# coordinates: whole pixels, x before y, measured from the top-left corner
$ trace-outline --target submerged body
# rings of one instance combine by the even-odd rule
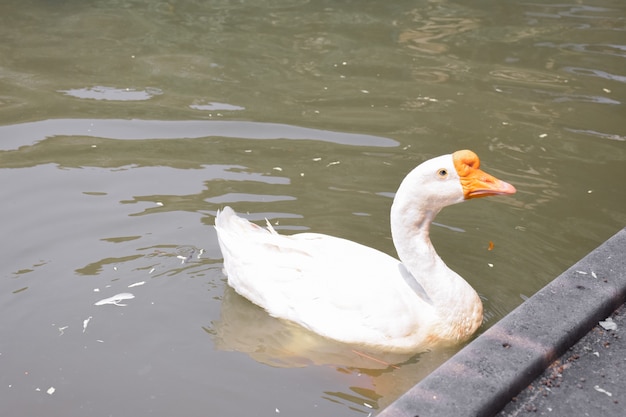
[[[344,239],[316,233],[302,233],[289,236],[279,235],[270,226],[263,228],[239,217],[229,206],[218,212],[215,223],[229,285],[241,295],[265,309],[270,315],[295,322],[320,335],[347,343],[365,345],[372,348],[398,352],[410,352],[440,344],[457,343],[468,339],[482,323],[482,304],[477,294],[467,282],[446,266],[436,253],[428,237],[430,224],[441,208],[470,198],[498,194],[513,194],[514,187],[485,173],[478,168],[479,160],[471,151],[461,151],[424,162],[406,176],[396,194],[391,211],[392,235],[400,260],[372,248]]]

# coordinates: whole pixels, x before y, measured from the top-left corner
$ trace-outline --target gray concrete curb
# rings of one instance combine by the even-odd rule
[[[516,395],[542,373],[545,368],[588,332],[600,320],[605,318],[626,301],[626,227],[578,262],[476,339],[380,413],[378,417],[440,417],[493,416],[499,411]]]

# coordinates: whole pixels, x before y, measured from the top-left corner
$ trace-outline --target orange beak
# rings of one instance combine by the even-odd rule
[[[508,195],[513,194],[517,191],[514,186],[506,182],[502,181],[479,169],[480,161],[478,157],[474,152],[467,150],[463,150],[453,153],[453,159],[455,168],[460,178],[465,199],[477,198],[495,195]]]

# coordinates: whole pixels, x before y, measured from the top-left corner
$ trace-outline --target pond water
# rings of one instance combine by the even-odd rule
[[[213,224],[215,211],[227,204],[254,220],[270,219],[284,233],[307,230],[349,238],[395,255],[388,224],[390,201],[403,175],[425,159],[468,147],[478,153],[486,170],[518,187],[517,195],[474,201],[448,208],[439,215],[431,237],[441,257],[477,289],[485,304],[485,330],[626,224],[626,3],[616,0],[579,2],[475,1],[349,1],[263,0],[259,1],[7,0],[0,5],[0,239],[0,402],[6,415],[87,416],[242,416],[372,416],[452,355],[455,349],[386,360],[362,356],[352,348],[325,341],[294,326],[271,318],[227,288]],[[98,301],[126,293],[115,305]]]

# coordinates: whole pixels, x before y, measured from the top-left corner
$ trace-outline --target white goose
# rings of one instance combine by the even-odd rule
[[[263,228],[240,217],[228,206],[216,214],[215,225],[229,285],[241,295],[266,310],[270,315],[295,322],[320,335],[343,342],[391,352],[413,352],[422,348],[461,342],[468,339],[481,325],[483,309],[479,296],[465,280],[445,265],[431,244],[428,228],[441,208],[472,198],[516,193],[513,186],[490,175],[479,169],[479,159],[473,151],[463,150],[426,161],[411,171],[403,180],[395,196],[391,209],[391,233],[400,261],[382,252],[345,239],[314,233],[302,233],[289,236],[279,235],[269,224]]]

